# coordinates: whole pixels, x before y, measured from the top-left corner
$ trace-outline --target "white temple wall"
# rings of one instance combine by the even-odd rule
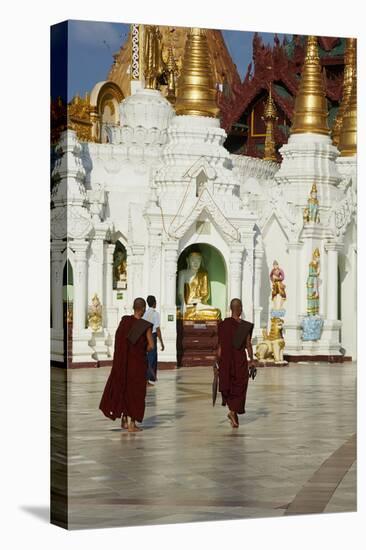
[[[91,241],[88,253],[88,274],[87,297],[87,302],[90,306],[93,295],[96,294],[104,307],[105,305],[103,298],[104,292],[103,267],[104,263],[103,238],[94,239]]]
[[[305,134],[295,134],[291,135],[287,143],[280,150],[283,160],[279,170],[274,177],[276,182],[285,186],[285,192],[287,200],[297,205],[305,205],[313,182],[322,187],[320,204],[323,206],[331,206],[338,199],[339,193],[337,188],[340,178],[335,161],[339,154],[337,148],[333,146],[330,137],[318,134],[307,133]]]
[[[339,275],[340,313],[340,317],[342,322],[341,333],[341,341],[342,347],[346,356],[351,356],[354,361],[357,357],[357,266],[356,243],[356,228],[354,222],[352,222],[345,233],[343,250],[339,254],[338,264],[339,268]]]

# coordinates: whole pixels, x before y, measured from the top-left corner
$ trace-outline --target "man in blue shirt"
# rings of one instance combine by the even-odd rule
[[[160,328],[160,315],[156,309],[156,300],[155,296],[149,295],[147,299],[148,308],[144,314],[143,319],[153,324],[152,333],[154,344],[154,349],[147,353],[148,359],[148,370],[147,375],[148,385],[154,385],[157,379],[157,366],[158,362],[157,345],[157,339],[159,339],[161,346],[161,351],[164,351],[164,345]]]

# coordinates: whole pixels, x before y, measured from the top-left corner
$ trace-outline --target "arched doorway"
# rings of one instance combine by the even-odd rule
[[[177,367],[213,366],[216,356],[218,319],[217,318],[218,309],[221,314],[221,318],[225,317],[227,309],[227,272],[225,260],[218,249],[208,243],[195,243],[186,247],[181,253],[178,259],[177,272],[177,302]],[[193,311],[198,312],[197,316],[188,314],[189,298],[191,291],[186,281],[185,271],[188,267],[188,259],[193,252],[199,254],[200,263],[197,275],[191,279],[193,288],[199,287],[198,292],[202,292],[202,298],[203,310],[200,310],[193,305]],[[183,301],[187,309],[182,307]],[[204,285],[198,282],[204,280]],[[209,307],[204,308],[205,304]]]

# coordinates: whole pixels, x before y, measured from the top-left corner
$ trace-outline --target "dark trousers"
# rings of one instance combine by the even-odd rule
[[[158,380],[157,379],[157,359],[158,361],[157,352],[157,334],[153,333],[154,346],[153,350],[152,350],[147,353],[148,365],[147,376],[147,380],[154,381]]]

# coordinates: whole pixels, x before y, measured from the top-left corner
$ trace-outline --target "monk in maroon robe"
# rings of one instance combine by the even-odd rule
[[[135,432],[143,430],[136,425],[136,421],[142,422],[145,409],[147,361],[147,351],[154,349],[154,343],[152,335],[152,324],[142,319],[146,308],[146,301],[142,298],[136,298],[133,305],[134,315],[123,317],[116,332],[113,365],[103,393],[99,408],[107,417],[113,420],[122,416],[122,427],[130,432]]]
[[[247,389],[249,377],[249,367],[254,365],[251,338],[254,325],[241,319],[242,309],[242,304],[240,299],[233,299],[230,304],[231,316],[220,323],[218,329],[218,348],[217,352],[219,371],[219,390],[222,395],[222,406],[228,406],[229,410],[228,417],[232,426],[236,428],[239,426],[238,414],[245,414],[245,405]],[[248,365],[247,352],[248,353],[250,361]]]

